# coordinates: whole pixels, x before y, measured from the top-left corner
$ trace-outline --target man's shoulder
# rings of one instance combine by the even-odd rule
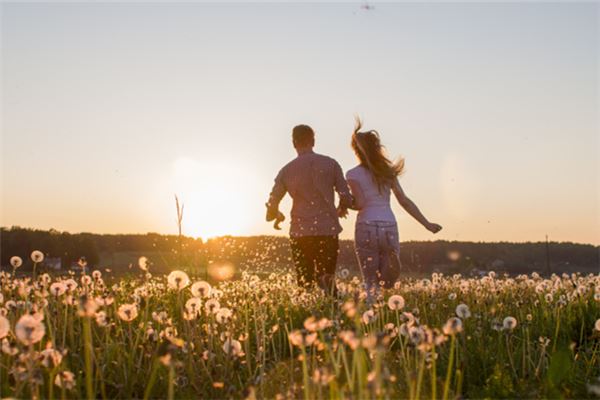
[[[339,163],[332,157],[325,155],[317,153],[314,153],[314,157],[317,158],[322,161],[328,163],[332,165],[339,165]]]

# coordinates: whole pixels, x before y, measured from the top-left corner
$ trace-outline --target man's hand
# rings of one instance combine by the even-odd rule
[[[277,216],[275,219],[274,225],[274,229],[279,230],[281,230],[281,227],[278,225],[285,220],[285,218],[284,214],[279,211],[278,212]]]
[[[274,225],[274,229],[279,230],[282,228],[278,225],[285,220],[285,217],[283,213],[282,213],[277,209],[270,207],[268,203],[266,203],[267,211],[266,216],[266,220],[269,222],[275,220]]]
[[[442,228],[442,226],[438,224],[434,223],[428,223],[426,227],[429,231],[435,234],[435,233],[439,232]]]

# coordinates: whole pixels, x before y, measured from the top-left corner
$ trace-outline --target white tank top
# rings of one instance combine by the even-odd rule
[[[360,165],[351,169],[346,172],[346,179],[354,181],[359,184],[365,199],[365,203],[362,209],[358,211],[357,222],[378,221],[387,221],[394,222],[396,221],[390,205],[391,185],[383,185],[380,192],[377,184],[370,171]]]

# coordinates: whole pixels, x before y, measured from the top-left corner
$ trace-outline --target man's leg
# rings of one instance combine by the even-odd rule
[[[290,245],[292,253],[292,257],[294,262],[298,284],[299,285],[309,289],[315,281],[314,264],[310,249],[310,237],[300,237],[298,238],[290,238]]]
[[[335,285],[335,274],[339,249],[339,241],[337,236],[320,236],[317,240],[315,265],[320,287],[329,294],[334,296],[337,295],[337,289]]]

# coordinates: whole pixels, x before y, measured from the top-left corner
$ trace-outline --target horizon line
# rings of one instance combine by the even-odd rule
[[[180,236],[176,233],[164,233],[151,231],[143,232],[130,232],[124,233],[83,231],[77,232],[73,232],[51,228],[47,229],[39,228],[26,227],[14,225],[10,227],[0,226],[0,230],[6,230],[19,229],[37,231],[43,231],[47,232],[54,231],[61,233],[66,233],[74,235],[81,234],[104,235],[121,235],[125,236],[130,235],[146,235],[153,234],[163,236]],[[473,243],[490,244],[499,243],[522,244],[529,244],[546,243],[546,240],[530,241],[518,241],[500,240],[496,241],[472,240],[460,240],[437,239],[433,240],[404,240],[399,243],[433,243],[437,242],[460,243]],[[244,238],[267,237],[276,237],[289,238],[288,234],[266,234],[244,235],[223,235],[204,238],[200,236],[195,236],[182,234],[181,237],[190,238],[196,240],[200,239],[204,242],[211,240],[226,238]],[[548,240],[548,244],[566,244],[587,245],[595,247],[600,247],[600,243],[597,244],[591,243],[568,241],[556,241]],[[340,238],[340,241],[353,241],[353,239],[344,239]]]

